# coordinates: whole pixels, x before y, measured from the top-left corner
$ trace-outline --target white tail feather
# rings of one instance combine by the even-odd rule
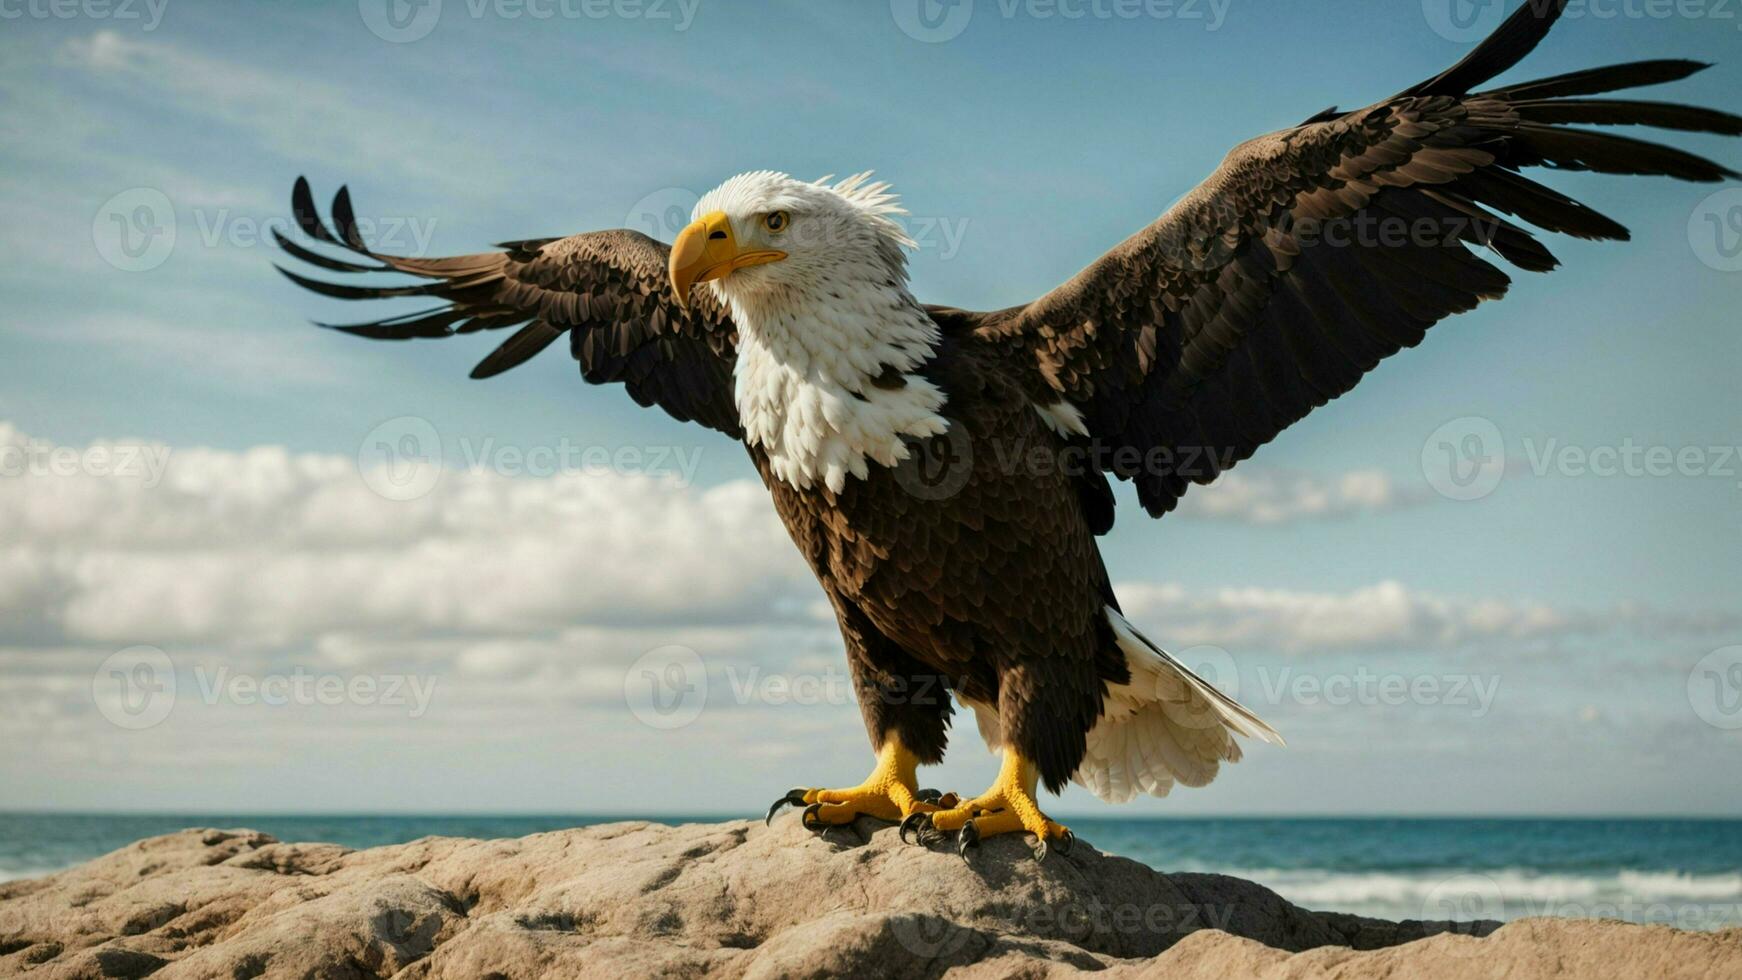
[[[1190,787],[1207,786],[1217,775],[1222,763],[1238,762],[1243,754],[1233,732],[1281,746],[1286,742],[1273,728],[1153,644],[1111,606],[1105,610],[1131,674],[1130,683],[1110,686],[1101,718],[1087,737],[1087,753],[1072,779],[1103,800],[1114,803],[1129,802],[1139,794],[1165,797],[1176,783]],[[964,704],[973,710],[981,736],[994,753],[1002,748],[1002,727],[995,705],[964,699]]]
[[[1106,802],[1130,802],[1139,794],[1165,796],[1177,784],[1193,787],[1207,785],[1216,777],[1223,762],[1237,762],[1243,754],[1232,734],[1236,733],[1282,746],[1284,740],[1273,728],[1153,644],[1110,606],[1107,615],[1132,676],[1128,684],[1110,686],[1102,717],[1088,736],[1088,752],[1073,779]]]

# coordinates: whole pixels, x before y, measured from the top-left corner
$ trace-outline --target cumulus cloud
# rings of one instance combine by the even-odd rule
[[[672,478],[601,470],[571,471],[540,479],[513,478],[483,469],[450,470],[429,494],[405,502],[373,492],[354,458],[262,446],[239,452],[122,442],[55,448],[0,422],[0,532],[10,545],[0,556],[0,637],[57,638],[68,643],[139,643],[304,648],[344,663],[428,645],[465,670],[487,676],[511,673],[576,645],[609,648],[604,631],[726,629],[786,625],[827,635],[830,616],[759,485],[747,480],[698,489]],[[1128,582],[1119,589],[1129,614],[1168,642],[1299,653],[1455,647],[1490,641],[1528,642],[1628,630],[1647,635],[1699,635],[1737,629],[1739,617],[1725,613],[1664,611],[1638,604],[1583,610],[1520,599],[1435,595],[1384,581],[1344,592],[1243,588],[1194,590],[1166,583]],[[1262,474],[1225,483],[1199,507],[1223,517],[1260,523],[1389,506],[1398,492],[1377,474],[1357,474],[1333,483]],[[814,646],[787,654],[829,657]]]
[[[1128,615],[1169,642],[1182,646],[1203,644],[1235,649],[1273,650],[1288,653],[1323,653],[1449,649],[1484,643],[1529,643],[1628,631],[1657,637],[1717,635],[1742,628],[1742,616],[1718,612],[1669,612],[1630,602],[1605,609],[1566,608],[1524,599],[1464,598],[1417,591],[1393,580],[1343,592],[1242,588],[1195,592],[1170,584],[1128,583],[1118,589]]]
[[[1254,525],[1279,525],[1319,519],[1334,519],[1389,511],[1420,504],[1429,498],[1423,487],[1401,486],[1381,470],[1359,470],[1329,476],[1275,469],[1254,468],[1230,471],[1208,487],[1195,489],[1182,498],[1179,514],[1189,518],[1235,522]]]
[[[790,614],[808,577],[759,485],[742,481],[694,491],[674,479],[605,471],[570,472],[539,480],[517,480],[485,471],[452,471],[422,499],[395,502],[376,495],[360,476],[355,459],[259,447],[242,452],[105,444],[100,464],[88,449],[62,453],[5,426],[0,442],[10,476],[0,480],[0,530],[10,545],[0,564],[0,594],[12,609],[30,601],[72,641],[285,643],[338,631],[532,634],[580,623],[750,623]]]

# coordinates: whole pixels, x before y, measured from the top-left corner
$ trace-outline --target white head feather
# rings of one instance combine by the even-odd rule
[[[699,199],[694,216],[724,212],[741,249],[773,249],[787,253],[783,260],[743,268],[707,283],[731,312],[741,334],[736,371],[736,400],[749,443],[763,447],[778,478],[804,489],[818,482],[839,493],[849,476],[866,477],[869,463],[893,465],[908,456],[903,437],[940,435],[948,426],[939,413],[945,400],[941,390],[914,371],[930,359],[939,339],[936,325],[908,291],[905,249],[915,244],[893,216],[905,213],[885,182],[870,182],[868,171],[831,184],[828,177],[808,183],[770,170],[735,176]],[[904,377],[901,388],[880,387],[871,383],[891,369]],[[789,217],[781,231],[770,231],[763,219],[780,211]]]

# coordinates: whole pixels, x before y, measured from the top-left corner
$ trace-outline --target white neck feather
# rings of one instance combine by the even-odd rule
[[[834,283],[727,298],[740,335],[735,370],[735,400],[748,443],[764,449],[776,478],[802,490],[820,484],[840,493],[849,477],[866,478],[871,463],[892,467],[908,456],[903,436],[928,437],[944,433],[949,423],[939,414],[946,400],[943,391],[915,371],[931,357],[939,340],[937,326],[893,275],[885,282]],[[873,382],[886,374],[902,376],[901,386],[880,387]]]

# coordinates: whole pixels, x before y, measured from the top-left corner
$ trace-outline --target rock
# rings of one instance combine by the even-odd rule
[[[819,839],[788,816],[769,829],[748,822],[678,827],[625,822],[500,841],[435,838],[357,852],[329,844],[286,844],[251,830],[191,830],[146,840],[49,878],[0,884],[0,975],[51,978],[375,978],[480,980],[661,975],[728,977],[1062,977],[1095,970],[1110,978],[1340,977],[1742,977],[1742,930],[1700,934],[1607,921],[1532,919],[1509,924],[1392,922],[1302,910],[1250,881],[1209,874],[1162,874],[1129,860],[1100,854],[1084,842],[1039,864],[1015,836],[988,840],[967,865],[950,850],[903,845],[892,828],[866,821]]]

